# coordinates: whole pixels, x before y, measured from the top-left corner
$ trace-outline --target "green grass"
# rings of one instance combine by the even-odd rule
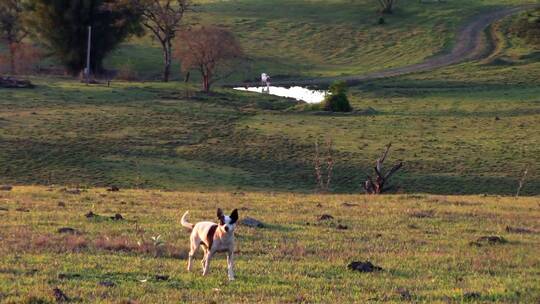
[[[322,1],[288,0],[267,1],[261,0],[236,0],[232,1],[203,1],[198,10],[200,14],[192,15],[195,22],[218,25],[229,29],[239,38],[249,60],[249,69],[236,74],[227,81],[236,81],[255,78],[263,71],[279,77],[316,76],[331,76],[360,74],[417,63],[427,58],[442,52],[452,45],[455,33],[473,14],[507,5],[520,5],[534,2],[524,0],[470,1],[464,0],[435,3],[423,3],[412,1],[398,4],[394,14],[385,17],[387,25],[378,27],[377,0],[340,0]],[[132,63],[137,71],[146,71],[140,75],[144,78],[156,78],[161,68],[161,52],[157,43],[149,44],[147,38],[143,44],[138,40],[127,43],[112,56],[108,62],[110,66],[119,66]]]
[[[38,86],[35,90],[2,90],[0,100],[0,183],[27,184],[53,184],[95,186],[117,185],[132,188],[156,188],[182,190],[231,190],[236,189],[308,192],[314,190],[313,157],[315,140],[332,136],[336,145],[336,166],[332,190],[338,192],[359,192],[361,183],[386,144],[393,142],[389,162],[403,160],[406,167],[395,176],[394,184],[399,185],[399,191],[410,193],[423,192],[443,194],[514,194],[523,170],[529,167],[523,195],[540,195],[540,151],[539,124],[540,68],[536,49],[515,36],[508,29],[514,19],[510,18],[495,25],[491,31],[496,48],[488,59],[390,79],[366,82],[350,89],[350,98],[355,109],[375,108],[374,115],[321,116],[299,110],[296,102],[271,96],[237,92],[219,88],[210,96],[196,92],[198,84],[113,82],[112,87],[97,85],[87,87],[70,79],[52,78],[32,78]],[[294,4],[284,18],[292,18],[302,7],[311,19],[337,17],[327,10],[319,17],[309,13],[312,3]],[[134,65],[145,71],[151,63],[134,59]],[[269,8],[259,12],[271,20],[276,11]],[[338,5],[345,21],[352,22],[352,16]],[[220,4],[205,6],[205,15],[218,9]],[[248,11],[257,8],[246,8],[241,0],[234,4]],[[147,46],[148,40],[142,38],[135,43]],[[229,14],[229,9],[222,9],[221,14]],[[410,10],[420,4],[411,4]],[[448,3],[441,7],[454,7]]]
[[[539,259],[535,253],[540,243],[540,214],[536,198],[503,198],[499,197],[400,195],[377,197],[358,195],[306,195],[258,193],[129,191],[111,193],[101,189],[90,189],[79,195],[66,194],[58,188],[16,187],[13,191],[0,193],[1,220],[0,239],[0,301],[4,303],[30,303],[31,297],[53,303],[52,288],[58,287],[76,302],[117,303],[131,299],[143,303],[214,302],[247,303],[398,302],[402,300],[399,289],[408,290],[414,302],[469,302],[532,303],[540,300]],[[187,273],[185,255],[188,248],[188,235],[178,223],[183,210],[191,210],[190,221],[212,220],[217,206],[229,210],[240,207],[240,217],[252,216],[268,224],[268,228],[256,229],[239,226],[237,233],[236,281],[227,283],[224,257],[219,255],[212,261],[211,272],[206,279],[200,275],[200,263],[196,262],[193,273]],[[353,260],[369,260],[385,270],[377,273],[359,273],[348,270],[346,265]],[[488,235],[500,235],[509,242],[505,244],[474,246],[469,243]],[[106,216],[119,212],[125,217],[123,221],[102,220],[96,221],[83,217],[89,211]],[[160,234],[167,249],[163,255],[153,256],[150,238]],[[72,227],[82,232],[79,236],[60,235],[56,232],[59,227]],[[533,233],[515,233],[506,231],[507,226],[537,231]],[[326,222],[316,220],[324,213],[333,215],[336,219]],[[171,276],[167,281],[156,281],[156,274]],[[99,286],[101,281],[112,281],[115,287]],[[479,293],[479,297],[471,300],[464,295],[473,292]],[[336,224],[348,225],[348,230],[336,230]]]

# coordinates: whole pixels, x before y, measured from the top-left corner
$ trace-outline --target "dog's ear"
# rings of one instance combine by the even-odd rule
[[[221,224],[223,225],[225,221],[224,222],[225,217],[224,219],[224,214],[222,210],[219,207],[217,210],[217,216]]]
[[[231,224],[235,223],[238,219],[239,218],[238,211],[237,209],[234,209],[231,214],[230,216],[231,220]]]

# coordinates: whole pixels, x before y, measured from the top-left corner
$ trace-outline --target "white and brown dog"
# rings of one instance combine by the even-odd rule
[[[191,231],[190,242],[190,249],[187,270],[192,271],[192,260],[198,248],[202,245],[204,251],[204,255],[202,260],[203,270],[203,275],[208,274],[210,261],[214,254],[218,252],[226,252],[227,256],[228,276],[229,280],[234,280],[233,260],[235,239],[234,238],[234,233],[238,216],[238,212],[236,208],[229,216],[224,215],[222,209],[217,209],[217,216],[219,220],[219,225],[213,222],[205,221],[194,224],[187,222],[187,212],[182,216],[181,223],[186,228]]]

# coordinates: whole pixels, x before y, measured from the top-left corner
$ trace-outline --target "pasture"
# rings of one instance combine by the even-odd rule
[[[170,192],[155,190],[124,190],[109,192],[104,189],[85,189],[79,194],[68,193],[60,187],[16,187],[10,192],[0,192],[0,220],[1,224],[0,301],[4,303],[54,303],[53,288],[58,287],[74,302],[111,303],[156,303],[200,302],[259,303],[400,302],[519,302],[534,303],[540,299],[539,260],[537,253],[540,243],[540,206],[537,198],[509,198],[494,196],[461,196],[393,195],[379,197],[359,195],[306,195],[266,192]],[[211,273],[204,279],[200,273],[200,262],[195,263],[193,274],[185,271],[189,234],[180,226],[180,215],[190,209],[190,221],[213,220],[216,207],[240,209],[240,217],[253,217],[265,223],[265,228],[238,227],[237,236],[236,280],[228,283],[224,255],[212,260]],[[367,260],[384,269],[378,272],[362,273],[346,269],[350,262]],[[483,236],[501,236],[502,242],[476,241]],[[58,233],[58,229],[67,227],[76,230],[70,233]],[[109,219],[118,212],[124,220]],[[320,220],[323,214],[331,215],[334,219]],[[158,245],[151,238],[159,235],[161,241]],[[84,215],[91,211],[97,216],[89,218]]]

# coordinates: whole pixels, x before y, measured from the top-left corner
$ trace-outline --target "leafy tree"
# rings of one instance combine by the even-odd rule
[[[515,22],[514,20],[511,30],[516,33],[518,37],[525,39],[526,41],[534,46],[539,47],[540,45],[540,8],[523,13]]]
[[[180,32],[176,41],[175,57],[181,60],[183,72],[187,72],[193,69],[198,69],[202,76],[203,88],[205,92],[209,92],[211,84],[217,80],[217,68],[222,69],[233,60],[242,56],[242,50],[240,44],[232,33],[224,29],[212,26],[202,27],[186,30]]]
[[[137,34],[143,32],[140,23],[140,14],[128,7],[117,8],[113,10],[107,9],[107,5],[115,0],[29,0],[31,13],[28,23],[35,33],[56,57],[60,59],[69,72],[75,75],[82,71],[86,65],[87,37],[88,26],[92,26],[91,71],[98,73],[103,72],[103,60],[117,45],[133,33]]]
[[[4,41],[7,45],[9,50],[10,71],[12,75],[16,73],[16,67],[15,60],[21,43],[28,33],[26,29],[23,25],[23,17],[24,8],[21,0],[0,0],[0,40]]]
[[[192,4],[190,0],[118,0],[113,2],[108,6],[113,9],[121,7],[130,7],[142,16],[142,25],[151,32],[156,39],[160,42],[162,49],[164,66],[163,71],[163,81],[168,82],[170,77],[171,69],[173,40],[180,29],[183,18],[186,12],[191,10]]]
[[[347,86],[345,82],[339,81],[340,82],[335,82],[329,87],[330,95],[326,97],[324,107],[324,111],[341,112],[349,112],[353,110],[349,102],[347,95]]]

